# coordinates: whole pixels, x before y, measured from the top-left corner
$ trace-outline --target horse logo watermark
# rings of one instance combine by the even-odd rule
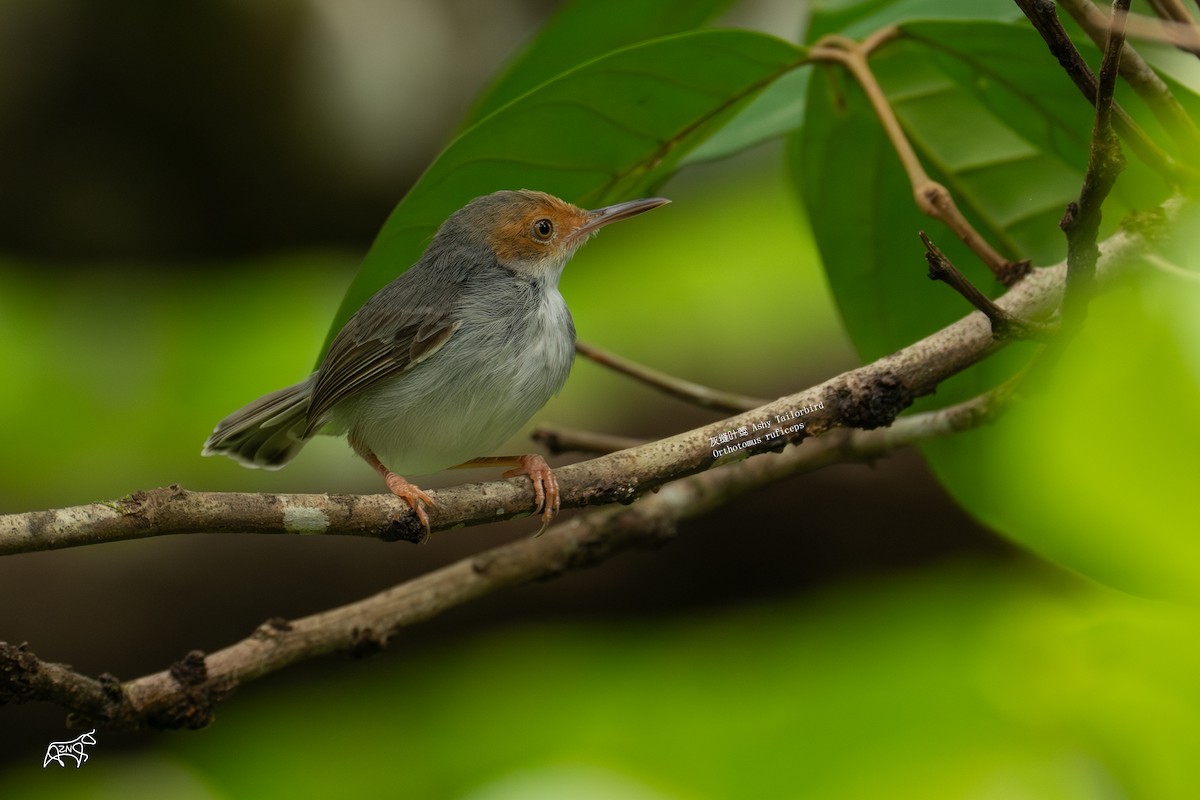
[[[60,742],[53,742],[48,746],[43,763],[43,769],[52,761],[58,763],[60,767],[66,767],[63,758],[75,759],[77,768],[81,766],[84,761],[88,760],[89,756],[84,750],[84,745],[93,745],[97,743],[94,737],[95,729],[83,734],[73,740]]]

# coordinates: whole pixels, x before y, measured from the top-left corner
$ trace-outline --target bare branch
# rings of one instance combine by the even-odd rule
[[[1089,103],[1095,104],[1098,88],[1096,77],[1071,41],[1057,15],[1055,2],[1051,0],[1014,0],[1045,40],[1049,49]],[[1128,143],[1135,155],[1174,185],[1189,170],[1176,162],[1156,145],[1118,104],[1112,106],[1112,124],[1121,138]]]
[[[1115,19],[1114,13],[1105,14],[1090,0],[1062,0],[1062,5],[1088,36],[1102,51],[1106,46],[1112,26],[1120,24],[1122,32],[1128,29],[1130,36],[1145,35],[1153,40],[1166,41],[1185,50],[1195,50],[1198,30],[1184,12],[1189,25],[1141,17],[1128,13],[1128,3]],[[1180,146],[1195,146],[1200,136],[1192,119],[1163,82],[1135,49],[1126,42],[1121,43],[1121,76],[1156,115],[1163,125]]]
[[[755,454],[769,452],[836,427],[873,429],[888,426],[915,398],[933,392],[941,381],[979,361],[1003,344],[994,340],[988,319],[974,313],[916,343],[879,360],[753,410],[667,438],[557,469],[563,507],[626,503],[673,480]],[[224,532],[348,534],[417,542],[424,532],[403,501],[390,495],[268,495],[188,492],[177,487],[141,492],[116,502],[0,516],[0,555],[178,533]],[[528,479],[514,478],[488,483],[457,486],[431,492],[438,504],[430,510],[431,528],[436,531],[496,521],[530,513],[535,503]],[[1067,266],[1038,269],[994,302],[1008,314],[1034,320],[1060,307]],[[1097,267],[1101,274],[1149,247],[1148,239],[1157,229],[1144,225],[1119,232],[1105,241]],[[766,421],[778,435],[771,437],[728,437],[728,433]],[[1182,201],[1172,200],[1163,207],[1166,220],[1175,216]],[[724,435],[731,446],[713,444]]]
[[[1018,338],[1044,338],[1054,331],[1054,326],[1023,320],[1003,310],[974,285],[931,240],[922,230],[919,235],[926,248],[926,260],[929,268],[928,278],[946,283],[988,318],[994,336],[999,339]]]
[[[767,399],[747,396],[715,389],[678,378],[635,362],[581,341],[576,341],[576,350],[578,354],[612,370],[633,378],[669,395],[706,408],[733,413],[750,410],[766,403]]]
[[[1131,14],[1127,20],[1127,37],[1169,44],[1187,52],[1200,56],[1200,27],[1193,22],[1185,23],[1151,20],[1139,15]]]
[[[1095,277],[1095,267],[1099,252],[1097,241],[1103,204],[1125,165],[1119,142],[1111,124],[1114,91],[1124,44],[1124,21],[1130,0],[1114,0],[1112,22],[1105,48],[1094,102],[1096,111],[1086,172],[1078,201],[1069,203],[1060,225],[1067,238],[1067,281],[1063,307],[1063,322],[1071,326],[1081,323],[1084,318]]]
[[[1186,24],[1194,24],[1192,18],[1180,0],[1149,0],[1150,5],[1154,11],[1161,19]]]
[[[1154,19],[1135,14],[1129,14],[1125,24],[1127,37],[1166,43],[1196,55],[1200,55],[1200,28],[1177,0],[1165,0],[1165,2],[1152,3],[1161,19]],[[1103,43],[1109,24],[1109,17],[1091,3],[1073,2],[1068,11],[1080,24],[1088,34],[1099,45]],[[1126,51],[1122,59],[1131,58]]]
[[[0,643],[0,704],[47,700],[71,710],[75,722],[85,720],[110,729],[202,727],[212,720],[214,707],[240,685],[304,660],[333,652],[370,653],[382,648],[400,631],[458,605],[500,589],[550,577],[595,564],[632,547],[654,545],[675,535],[678,521],[698,516],[755,488],[789,476],[845,461],[872,461],[899,448],[987,423],[1002,410],[1007,393],[998,390],[949,408],[898,419],[891,427],[869,431],[840,429],[783,452],[722,467],[675,482],[629,506],[611,506],[590,511],[551,528],[541,537],[524,539],[457,562],[357,602],[295,620],[273,620],[263,623],[248,637],[210,655],[195,650],[164,671],[122,683],[108,675],[96,680],[62,665],[42,661],[25,647]]]
[[[1106,49],[1110,29],[1118,25],[1122,31],[1119,65],[1120,74],[1152,111],[1166,130],[1185,152],[1194,152],[1200,145],[1200,133],[1191,117],[1158,75],[1124,39],[1124,31],[1129,21],[1127,2],[1120,12],[1105,15],[1088,0],[1063,0],[1064,7],[1099,47]],[[1154,25],[1160,32],[1168,28],[1181,33],[1190,31],[1195,39],[1195,28],[1140,18],[1136,23],[1141,30]]]

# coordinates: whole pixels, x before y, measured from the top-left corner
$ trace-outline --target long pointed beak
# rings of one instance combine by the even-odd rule
[[[671,202],[667,199],[657,197],[627,201],[589,211],[587,222],[577,230],[576,235],[587,236],[607,224],[632,217]]]

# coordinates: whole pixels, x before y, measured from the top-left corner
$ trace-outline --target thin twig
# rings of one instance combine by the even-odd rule
[[[1120,74],[1156,116],[1159,121],[1184,152],[1193,153],[1200,147],[1200,133],[1191,117],[1164,82],[1124,38],[1125,27],[1128,23],[1127,8],[1119,14],[1119,21],[1111,14],[1106,16],[1088,0],[1062,0],[1063,6],[1099,48],[1106,49],[1110,29],[1117,25],[1121,26],[1122,36],[1119,64]],[[1152,20],[1144,20],[1162,29],[1162,24]]]
[[[630,377],[669,395],[705,408],[732,413],[750,410],[766,403],[767,399],[748,396],[716,389],[682,379],[640,364],[584,342],[576,340],[576,353],[600,365]]]
[[[1151,4],[1160,19],[1156,20],[1144,16],[1130,13],[1126,23],[1126,37],[1167,43],[1195,55],[1200,55],[1200,28],[1179,0],[1151,0]],[[1095,16],[1100,18],[1101,14],[1096,8]]]
[[[1119,142],[1111,124],[1113,99],[1124,43],[1124,21],[1130,0],[1114,0],[1112,20],[1101,66],[1095,102],[1096,110],[1088,162],[1079,199],[1069,204],[1059,226],[1067,236],[1067,284],[1064,296],[1063,319],[1065,324],[1072,327],[1083,323],[1095,278],[1095,266],[1099,255],[1098,236],[1104,202],[1125,165]]]
[[[1003,310],[974,285],[931,240],[922,230],[919,235],[925,246],[929,279],[946,283],[989,319],[994,337],[999,339],[1022,338],[1044,339],[1054,332],[1055,326],[1023,320]]]
[[[812,62],[832,62],[844,66],[862,89],[881,124],[909,179],[914,200],[921,212],[941,222],[951,229],[1004,285],[1011,286],[1027,273],[1030,266],[1028,262],[1011,262],[994,249],[961,213],[948,189],[929,177],[869,65],[866,48],[853,40],[838,35],[821,38],[809,51]],[[886,37],[871,40],[873,48],[890,39],[893,33]]]
[[[1130,14],[1126,24],[1126,37],[1168,44],[1192,54],[1200,56],[1200,28],[1194,23],[1187,24],[1152,20],[1140,15]]]
[[[1050,51],[1089,103],[1094,105],[1097,97],[1097,81],[1095,75],[1075,47],[1059,20],[1053,0],[1014,0],[1046,42]],[[1118,104],[1113,107],[1113,125],[1117,132],[1139,158],[1173,185],[1179,182],[1181,175],[1187,171],[1159,148]]]
[[[1111,126],[1112,110],[1117,76],[1121,73],[1124,53],[1126,47],[1124,31],[1130,0],[1113,0],[1112,13],[1099,76],[1097,95],[1095,102],[1096,116],[1094,135],[1104,131],[1110,131],[1104,135],[1111,138]]]
[[[1149,4],[1157,15],[1164,20],[1187,24],[1193,24],[1194,21],[1180,0],[1149,0]]]
[[[262,624],[248,637],[209,655],[195,650],[164,671],[122,683],[108,675],[96,680],[63,665],[44,662],[25,647],[0,643],[0,704],[43,700],[71,710],[73,724],[84,720],[109,729],[202,727],[212,720],[215,706],[239,686],[296,663],[333,652],[364,654],[380,650],[404,628],[427,620],[451,608],[497,590],[555,576],[597,563],[633,547],[654,545],[675,535],[678,522],[707,512],[761,486],[834,463],[875,460],[905,446],[985,424],[1003,410],[1008,392],[1001,389],[945,409],[897,419],[891,427],[871,431],[838,430],[783,452],[719,468],[675,482],[631,505],[596,509],[555,526],[540,537],[519,540],[457,562],[354,603],[295,620],[274,619]]]

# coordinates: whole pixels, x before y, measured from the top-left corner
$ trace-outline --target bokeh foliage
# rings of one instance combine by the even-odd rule
[[[1170,411],[1200,406],[1196,381],[1170,344],[1192,335],[1185,320],[1200,308],[1195,286],[1175,278],[1181,292],[1152,315],[1163,346],[1147,347],[1141,360],[1104,357],[1147,335],[1145,315],[1094,317],[1085,340],[1110,337],[1108,348],[1080,343],[1056,377],[1060,393],[1046,405],[1032,403],[988,429],[928,444],[922,449],[944,485],[964,507],[993,528],[1073,569],[1131,590],[1195,600],[1200,598],[1191,530],[1184,520],[1178,481],[1199,442],[1189,415]],[[1067,203],[1078,196],[1088,155],[1092,112],[1029,25],[975,20],[901,22],[898,36],[870,59],[872,68],[930,176],[947,186],[978,230],[1010,258],[1051,265],[1065,257],[1065,241],[1057,224]],[[920,281],[920,263],[898,254],[917,254],[914,232],[924,228],[975,283],[996,295],[1002,290],[963,245],[923,217],[907,199],[908,182],[860,89],[839,67],[829,66],[814,80],[804,129],[793,135],[794,170],[807,202],[826,271],[850,335],[864,359],[880,357],[938,329],[964,314],[961,298]],[[1132,156],[1104,210],[1103,237],[1133,211],[1151,208],[1176,188]],[[948,381],[921,409],[963,400],[1018,372],[1032,361],[1036,348],[1022,343]],[[1104,433],[1114,407],[1132,396],[1168,397],[1137,434],[1112,443]],[[1120,96],[1146,130],[1156,130],[1152,116],[1134,97]],[[1194,105],[1195,94],[1176,83],[1181,101]],[[1162,149],[1171,153],[1175,144],[1160,136]],[[1143,442],[1129,451],[1120,442]]]
[[[1200,392],[1196,290],[1184,280],[1143,269],[1094,305],[1088,328],[1051,373],[999,423],[925,448],[942,481],[965,508],[1004,535],[1076,572],[962,564],[704,620],[514,632],[429,653],[399,666],[386,658],[314,692],[255,687],[227,705],[209,731],[173,739],[166,755],[97,759],[86,768],[97,796],[126,795],[133,784],[163,795],[209,797],[317,795],[503,797],[1009,797],[1193,796],[1200,779],[1190,754],[1200,745],[1198,616],[1192,607],[1122,594],[1089,579],[1145,595],[1195,599],[1200,554],[1192,541],[1189,508]],[[657,190],[686,166],[786,134],[792,159],[785,164],[807,204],[827,279],[847,330],[863,358],[877,357],[966,313],[962,300],[924,279],[916,230],[932,225],[916,213],[898,165],[852,83],[835,67],[805,65],[803,46],[748,31],[693,30],[725,5],[645,0],[637,17],[590,15],[598,3],[570,4],[478,102],[464,126],[388,220],[345,300],[338,321],[414,259],[439,220],[469,197],[515,182],[595,205]],[[1056,218],[1081,178],[1091,114],[1008,2],[844,0],[813,4],[810,32],[862,34],[898,22],[902,34],[871,61],[932,176],[948,184],[975,223],[1009,254],[1048,263],[1063,255]],[[778,240],[759,237],[753,220],[786,224],[741,198],[725,196],[744,213],[728,228],[728,251],[688,251],[690,283],[649,277],[631,297],[628,318],[649,319],[662,307],[710,305],[687,325],[688,346],[619,323],[605,344],[634,355],[696,346],[715,300],[764,273],[729,273],[740,257],[759,263]],[[1128,211],[1156,203],[1167,191],[1135,163],[1106,213],[1107,231]],[[1028,346],[948,385],[937,402],[971,394],[1025,363]],[[113,407],[129,408],[138,387],[120,381],[122,363],[98,357],[111,345],[98,338],[89,387],[111,386]],[[184,371],[212,341],[165,340],[162,363]],[[23,331],[22,309],[40,311],[28,287],[12,285],[0,322]],[[797,314],[786,278],[776,277],[754,308]],[[47,792],[46,775],[0,778],[3,797]],[[191,380],[187,414],[216,403],[213,381]],[[26,385],[0,402],[15,408],[34,389],[71,413],[70,396]],[[605,274],[569,275],[587,299],[609,290]],[[983,286],[988,280],[965,253],[931,229],[935,239]],[[248,350],[231,355],[231,369],[250,374],[260,361]],[[1182,235],[1171,256],[1184,266],[1196,243]],[[60,314],[87,314],[82,297],[60,299]],[[714,336],[698,360],[741,344]],[[679,248],[647,245],[664,264]],[[753,333],[768,315],[754,311],[745,325]],[[42,358],[57,345],[51,336],[30,357]],[[603,313],[582,299],[576,316]],[[789,235],[787,245],[807,248],[806,237]],[[1189,86],[1185,67],[1170,85]]]
[[[919,798],[933,800],[981,797],[1083,800],[1112,796],[1187,798],[1200,782],[1200,763],[1187,755],[1200,725],[1200,650],[1195,609],[1154,605],[1058,576],[963,563],[896,579],[848,585],[797,601],[653,623],[516,629],[394,663],[390,657],[355,666],[355,679],[329,679],[318,692],[272,686],[249,690],[204,731],[176,736],[157,757],[121,757],[98,746],[81,774],[96,800],[138,795],[189,798],[287,797],[606,798],[634,800],[657,798]],[[0,790],[8,797],[76,797],[81,781],[74,771],[31,771],[0,780]]]

